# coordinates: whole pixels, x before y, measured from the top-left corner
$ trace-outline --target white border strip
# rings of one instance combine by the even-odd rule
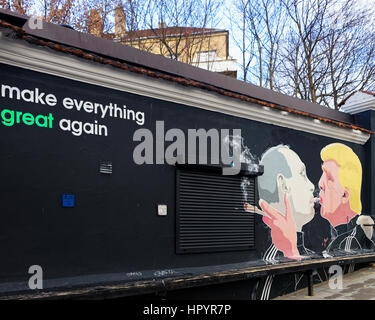
[[[375,109],[375,97],[369,97],[369,99],[367,100],[360,101],[356,103],[353,103],[349,105],[345,105],[345,104],[339,109],[346,113],[352,114],[356,114],[367,111],[372,110],[374,111]]]
[[[267,107],[263,107],[257,104],[244,102],[234,98],[224,97],[218,94],[192,87],[188,88],[165,80],[157,79],[89,61],[63,53],[56,52],[51,49],[28,44],[24,41],[6,38],[0,33],[0,63],[7,64],[82,82],[149,97],[217,112],[301,131],[364,145],[371,135],[360,131],[347,128],[343,128],[305,117],[291,114],[287,112],[282,112]]]

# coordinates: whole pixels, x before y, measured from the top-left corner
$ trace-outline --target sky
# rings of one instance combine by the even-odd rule
[[[229,9],[236,0],[223,0],[225,1],[223,9],[224,11],[219,12],[220,21],[216,28],[222,29],[229,30],[230,34],[229,54],[233,58],[237,60],[237,63],[240,63],[242,59],[242,53],[240,49],[236,45],[233,39],[234,36],[236,36],[231,28],[230,17],[231,13]],[[356,6],[361,7],[375,7],[375,0],[355,0]],[[340,0],[337,0],[337,4],[338,10],[340,7]],[[256,63],[254,59],[252,64]],[[375,21],[375,15],[374,17],[374,23]]]
[[[240,49],[236,45],[234,38],[240,39],[241,35],[235,33],[235,31],[231,25],[230,18],[234,19],[233,18],[234,12],[230,10],[236,0],[223,0],[223,5],[218,13],[217,24],[213,27],[220,29],[224,29],[229,31],[229,53],[231,57],[237,60],[237,63],[240,63],[242,60],[242,53]],[[375,0],[355,0],[356,5],[360,7],[367,6],[371,6],[375,7]],[[337,0],[337,5],[339,9],[340,3],[343,0]],[[237,72],[240,74],[240,67]],[[254,58],[253,65],[255,62]],[[173,1],[169,0],[167,1]]]

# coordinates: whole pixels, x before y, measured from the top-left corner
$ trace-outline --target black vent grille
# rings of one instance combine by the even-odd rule
[[[102,161],[101,163],[100,161],[100,167],[99,169],[100,173],[107,174],[112,174],[113,166],[112,168],[112,163],[110,162],[106,162]]]
[[[255,205],[255,177],[225,176],[220,174],[183,170],[177,170],[177,201],[176,232],[176,253],[207,252],[244,250],[255,249],[255,213],[244,212],[243,206],[246,194],[248,203]],[[243,179],[247,179],[247,183],[243,183]]]

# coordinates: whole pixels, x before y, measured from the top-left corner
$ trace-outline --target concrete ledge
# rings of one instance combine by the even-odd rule
[[[155,279],[143,281],[134,281],[73,288],[57,288],[53,290],[12,294],[1,296],[0,300],[36,300],[73,299],[80,299],[111,298],[126,297],[182,289],[246,280],[270,275],[283,274],[307,271],[330,266],[335,264],[342,265],[357,263],[375,262],[375,253],[367,254],[307,260],[303,261],[286,262],[273,265],[265,265],[257,267],[243,268],[234,268],[223,271],[215,272],[203,272],[200,274],[188,276],[171,277],[162,279]],[[211,267],[206,267],[207,270]]]

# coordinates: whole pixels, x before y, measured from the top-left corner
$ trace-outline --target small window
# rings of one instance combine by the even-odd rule
[[[255,205],[256,197],[256,176],[246,176],[246,183],[243,183],[244,176],[223,176],[221,173],[182,169],[177,169],[176,238],[176,253],[182,253],[250,250],[255,248],[255,214],[244,211],[245,196],[248,203]]]
[[[197,55],[197,62],[215,61],[216,59],[216,51],[204,51],[202,52],[198,52]]]

